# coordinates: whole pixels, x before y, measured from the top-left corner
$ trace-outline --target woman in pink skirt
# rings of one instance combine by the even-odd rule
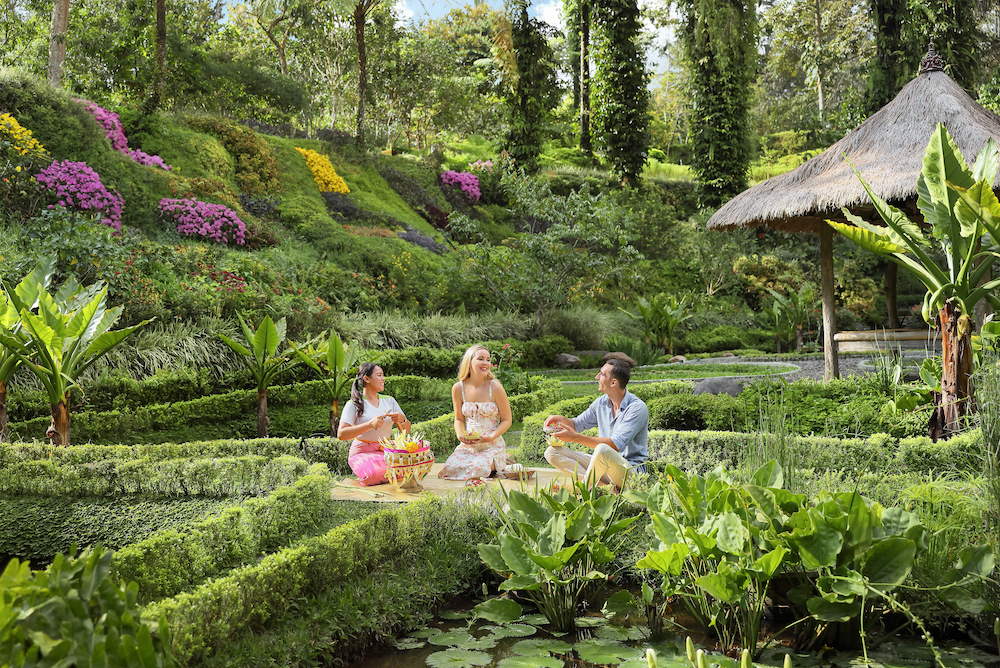
[[[411,426],[395,399],[391,397],[379,397],[378,393],[384,390],[385,378],[383,370],[371,361],[360,364],[351,392],[351,401],[345,405],[338,430],[338,440],[351,440],[348,462],[352,470],[364,486],[387,483],[386,472],[387,468],[379,440],[390,436],[394,424],[402,431],[408,431]]]

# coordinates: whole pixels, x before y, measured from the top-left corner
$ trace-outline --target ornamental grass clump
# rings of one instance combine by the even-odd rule
[[[117,232],[121,231],[121,222],[123,199],[118,193],[108,191],[101,181],[99,175],[85,163],[66,160],[53,162],[36,176],[36,180],[42,186],[55,193],[58,202],[49,205],[49,209],[59,206],[100,215],[102,224],[112,227]]]
[[[171,166],[166,164],[159,156],[151,155],[137,149],[129,149],[126,136],[118,114],[110,111],[92,102],[76,98],[76,101],[89,111],[103,131],[114,149],[128,156],[134,161],[142,165],[159,167],[170,172]]]
[[[295,148],[304,156],[318,186],[320,192],[332,192],[344,194],[349,194],[350,191],[346,183],[337,173],[327,157],[311,149]]]
[[[246,227],[234,211],[222,205],[207,203],[192,199],[173,199],[163,198],[159,203],[161,215],[174,220],[177,225],[177,232],[185,236],[193,236],[219,243],[233,243],[244,246]]]
[[[468,172],[458,172],[449,170],[442,173],[441,178],[442,183],[446,185],[457,185],[466,195],[470,202],[478,202],[481,196],[479,179],[475,174]]]

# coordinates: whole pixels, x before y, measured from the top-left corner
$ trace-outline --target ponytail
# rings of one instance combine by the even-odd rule
[[[351,400],[356,409],[357,418],[364,413],[364,379],[372,373],[377,366],[374,362],[364,362],[359,366],[356,377],[351,386]]]

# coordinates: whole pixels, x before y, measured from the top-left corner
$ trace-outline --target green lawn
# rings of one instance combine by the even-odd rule
[[[666,380],[695,379],[724,376],[770,375],[794,371],[797,367],[793,365],[767,366],[741,363],[717,364],[682,364],[664,365],[633,370],[631,380]],[[562,381],[575,381],[594,380],[597,369],[571,369],[546,372],[544,376]],[[580,395],[592,393],[596,386],[596,380],[594,387]]]

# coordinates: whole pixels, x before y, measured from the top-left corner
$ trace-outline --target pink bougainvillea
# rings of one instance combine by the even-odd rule
[[[245,226],[234,211],[222,205],[206,203],[193,199],[173,199],[163,198],[159,203],[161,215],[174,220],[177,225],[177,232],[185,236],[192,236],[221,243],[245,244]]]
[[[109,192],[102,183],[98,174],[85,163],[66,160],[53,162],[36,176],[37,182],[56,194],[57,202],[49,207],[61,206],[91,212],[102,215],[102,223],[120,232],[123,200],[118,193]]]
[[[74,100],[84,106],[91,114],[102,129],[114,149],[130,157],[133,161],[146,166],[155,166],[170,171],[172,166],[166,164],[159,156],[150,155],[140,150],[128,148],[127,140],[118,114],[110,111],[92,102],[80,99]]]
[[[449,185],[458,185],[465,194],[468,199],[473,202],[478,202],[481,196],[479,179],[476,175],[468,172],[444,171],[441,176],[442,183]]]

